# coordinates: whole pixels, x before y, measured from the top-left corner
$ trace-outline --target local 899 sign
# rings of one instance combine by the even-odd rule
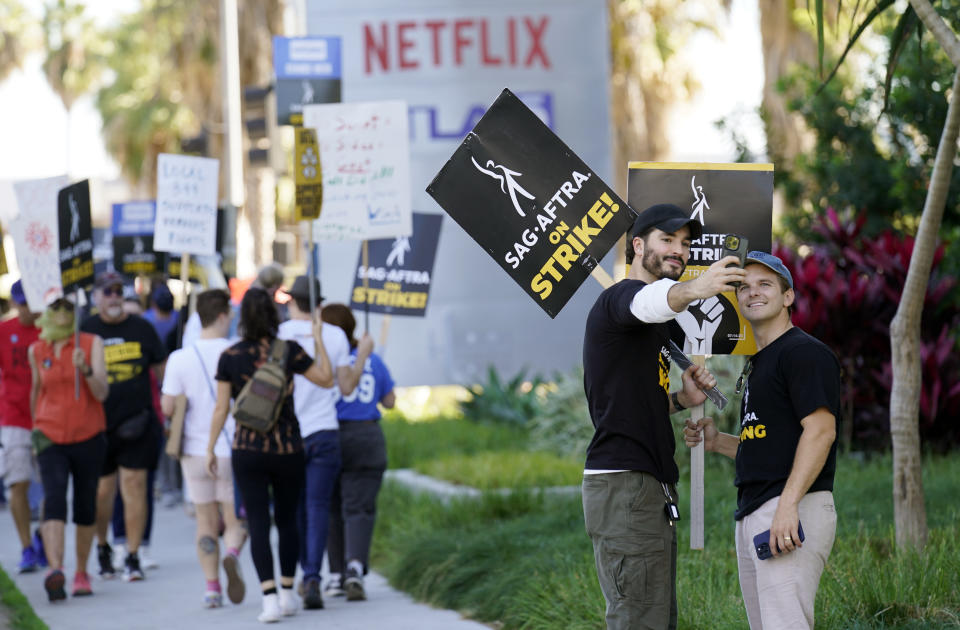
[[[555,317],[597,264],[634,221],[636,214],[514,94],[505,89],[426,189],[444,209],[499,264],[550,317]]]

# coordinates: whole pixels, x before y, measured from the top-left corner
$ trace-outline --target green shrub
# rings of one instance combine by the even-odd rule
[[[538,410],[538,402],[535,388],[543,382],[538,376],[529,381],[526,376],[526,371],[522,370],[507,382],[502,382],[494,366],[489,366],[487,384],[470,386],[471,398],[459,404],[464,418],[477,423],[488,423],[524,426],[530,418],[536,415]]]
[[[510,425],[478,424],[462,419],[443,418],[418,422],[410,422],[396,416],[386,417],[382,422],[387,444],[389,468],[411,468],[417,463],[449,455],[471,455],[479,452],[524,449],[527,443],[527,434],[523,428]]]
[[[530,449],[550,452],[563,456],[577,457],[582,461],[594,432],[586,401],[583,384],[583,368],[579,367],[569,374],[557,374],[554,383],[544,389],[538,412],[531,420],[528,428],[530,436]]]
[[[540,452],[506,451],[502,452],[488,452],[467,456],[460,455],[443,457],[419,463],[414,467],[418,472],[434,477],[483,490],[579,485],[582,479],[583,466],[581,461]]]

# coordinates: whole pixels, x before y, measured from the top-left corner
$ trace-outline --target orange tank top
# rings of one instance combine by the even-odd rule
[[[31,347],[39,374],[40,386],[35,408],[34,428],[41,430],[53,443],[68,444],[85,441],[104,431],[106,426],[103,404],[94,397],[84,377],[80,377],[81,386],[79,400],[75,400],[75,369],[72,362],[74,339],[71,335],[66,344],[61,348],[59,358],[55,354],[52,344],[43,340],[36,341]],[[95,335],[80,332],[80,345],[89,359]]]

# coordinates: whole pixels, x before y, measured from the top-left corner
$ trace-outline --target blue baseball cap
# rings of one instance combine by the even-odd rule
[[[18,304],[22,305],[27,303],[26,297],[23,288],[21,280],[17,280],[11,287],[11,297],[12,301]]]
[[[774,255],[760,251],[750,251],[746,257],[745,266],[751,262],[757,263],[765,266],[786,280],[790,289],[794,289],[794,284],[792,275],[780,258]]]

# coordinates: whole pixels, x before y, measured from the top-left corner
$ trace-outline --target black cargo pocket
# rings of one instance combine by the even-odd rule
[[[603,548],[606,564],[610,571],[610,576],[616,588],[618,597],[629,602],[644,605],[660,605],[665,602],[669,572],[664,551],[664,539],[653,536],[639,536],[630,540],[604,540]]]

